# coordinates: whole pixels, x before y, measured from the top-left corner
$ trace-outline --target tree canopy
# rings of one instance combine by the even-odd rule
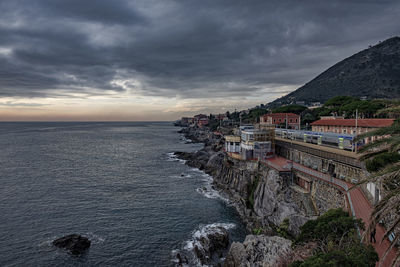
[[[279,107],[273,110],[272,109],[272,113],[294,113],[299,115],[302,112],[307,109],[307,107],[295,104],[291,105],[288,105]]]
[[[355,219],[346,212],[341,209],[333,209],[320,216],[315,220],[311,220],[307,222],[300,228],[301,232],[296,241],[297,245],[309,242],[317,242],[318,248],[315,255],[303,261],[297,261],[291,264],[292,267],[304,267],[313,266],[317,267],[328,266],[367,266],[373,267],[378,260],[378,256],[372,246],[362,244],[357,233],[357,227],[364,230],[364,225],[360,219]]]

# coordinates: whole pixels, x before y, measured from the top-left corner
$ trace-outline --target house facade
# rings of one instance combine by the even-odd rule
[[[282,126],[286,128],[291,129],[299,130],[300,128],[300,115],[299,115],[292,113],[272,113],[270,114],[266,114],[260,117],[260,124],[263,125],[275,125],[275,127],[280,127]]]

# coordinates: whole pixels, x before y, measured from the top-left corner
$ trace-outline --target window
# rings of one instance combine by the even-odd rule
[[[290,123],[292,123],[292,119],[290,119]]]
[[[295,119],[296,124],[298,121],[298,119]]]

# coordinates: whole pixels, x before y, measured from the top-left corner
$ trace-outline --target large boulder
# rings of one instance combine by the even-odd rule
[[[258,267],[256,266],[268,267],[279,266],[280,260],[284,257],[292,252],[291,241],[277,236],[252,235],[248,235],[243,243],[233,243],[226,257],[224,264],[227,267],[240,267],[251,266]]]
[[[229,244],[229,233],[224,227],[218,226],[211,226],[204,229],[204,233],[196,237],[197,244],[194,247],[194,253],[199,260],[201,264],[212,265],[218,265],[221,259],[226,252],[228,248]]]
[[[63,248],[75,255],[81,254],[83,253],[90,247],[91,241],[87,238],[77,234],[72,234],[60,238],[53,241],[53,245],[59,248]]]

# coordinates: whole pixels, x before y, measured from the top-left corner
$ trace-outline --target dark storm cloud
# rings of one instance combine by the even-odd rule
[[[268,86],[271,94],[283,92],[288,89],[279,89],[280,85],[301,85],[332,64],[376,42],[399,34],[400,26],[397,22],[400,6],[399,1],[351,1],[347,0],[317,1],[165,1],[89,1],[67,0],[17,1],[0,1],[0,9],[4,15],[0,16],[0,96],[13,96],[32,97],[60,95],[73,93],[96,94],[103,92],[129,90],[138,95],[193,97],[214,97],[228,94],[233,96],[256,95]]]

